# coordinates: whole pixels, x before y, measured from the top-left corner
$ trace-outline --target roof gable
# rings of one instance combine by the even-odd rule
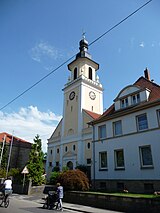
[[[142,90],[149,89],[150,91],[150,93],[148,101],[144,103],[145,102],[140,103],[139,106],[144,106],[145,104],[147,105],[153,102],[160,100],[160,86],[152,81],[151,81],[147,79],[142,76],[142,77],[139,78],[132,86],[136,88],[136,87],[141,89]],[[113,104],[98,118],[93,120],[91,123],[98,123],[104,120],[105,120],[105,118],[109,117],[117,113],[115,110],[115,105]],[[118,111],[120,112],[126,111],[126,108],[122,109]],[[129,109],[133,109],[137,107],[137,105],[129,108]],[[118,94],[120,95],[127,87],[126,87]],[[129,87],[131,88],[131,84]]]

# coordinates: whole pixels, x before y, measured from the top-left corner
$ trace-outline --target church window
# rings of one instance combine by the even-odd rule
[[[90,143],[88,143],[87,146],[88,149],[90,149]]]
[[[66,153],[68,151],[68,147],[66,145],[65,150]]]
[[[73,147],[74,152],[76,148],[74,144]]]
[[[71,106],[71,113],[73,110],[73,106]]]
[[[77,79],[77,68],[75,68],[74,71],[74,80]]]
[[[52,149],[50,152],[52,156]]]
[[[59,153],[59,148],[57,148],[57,153]]]
[[[92,112],[93,110],[93,105],[92,107]]]
[[[89,79],[93,80],[92,79],[92,69],[93,68],[89,67]]]

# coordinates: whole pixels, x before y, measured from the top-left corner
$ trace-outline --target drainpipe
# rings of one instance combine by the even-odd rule
[[[95,127],[92,123],[93,131],[93,142],[92,140],[93,144],[93,187],[95,190]]]

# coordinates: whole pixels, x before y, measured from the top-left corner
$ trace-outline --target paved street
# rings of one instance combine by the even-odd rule
[[[51,210],[41,208],[43,207],[44,200],[40,199],[43,198],[39,196],[39,197],[32,196],[22,195],[13,194],[10,199],[10,204],[8,208],[0,207],[0,213],[46,213]],[[71,213],[77,212],[92,213],[118,213],[118,212],[101,209],[94,208],[87,206],[78,205],[76,204],[64,203],[64,211],[62,212]],[[60,212],[62,211],[52,210],[56,213]]]

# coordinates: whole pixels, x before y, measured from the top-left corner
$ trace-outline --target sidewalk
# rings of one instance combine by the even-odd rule
[[[118,212],[105,209],[96,208],[88,206],[81,205],[69,203],[63,202],[63,205],[64,211],[68,209],[69,210],[74,210],[79,212],[88,213],[111,213],[109,212],[120,213]],[[17,199],[24,200],[32,201],[37,203],[42,204],[43,207],[44,200],[43,198],[45,197],[43,193],[43,195],[23,195],[15,194],[13,193],[12,197]]]

